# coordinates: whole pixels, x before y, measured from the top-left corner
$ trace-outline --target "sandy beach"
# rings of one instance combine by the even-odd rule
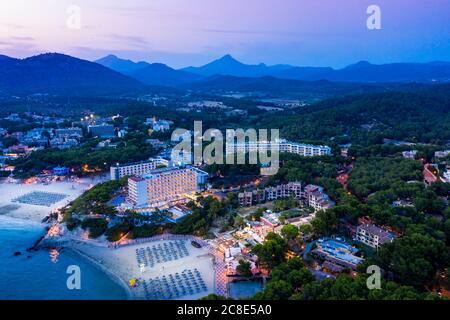
[[[6,215],[15,218],[39,222],[54,210],[63,207],[75,199],[95,184],[105,180],[105,177],[97,177],[94,179],[88,178],[80,179],[76,182],[63,181],[61,182],[53,182],[47,185],[40,183],[25,184],[5,183],[0,183],[0,215]],[[66,195],[63,199],[49,206],[34,205],[16,202],[12,202],[15,199],[33,192],[46,192]]]
[[[73,250],[92,262],[105,272],[110,275],[112,279],[124,287],[127,291],[129,299],[146,299],[145,293],[142,281],[164,276],[168,276],[187,269],[198,270],[207,287],[206,291],[189,295],[189,294],[178,297],[180,299],[194,300],[215,292],[215,281],[214,258],[209,252],[208,248],[196,248],[191,245],[189,241],[185,241],[189,255],[177,260],[157,264],[153,267],[147,267],[142,273],[139,267],[136,257],[136,249],[164,243],[173,240],[164,240],[152,241],[120,247],[115,249],[108,247],[103,241],[77,240],[70,238],[61,238],[63,247]],[[134,278],[141,284],[134,288],[130,288],[128,281]]]

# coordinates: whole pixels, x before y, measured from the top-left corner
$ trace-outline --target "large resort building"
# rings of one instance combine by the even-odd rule
[[[165,167],[169,166],[169,161],[162,158],[153,158],[146,161],[137,162],[135,163],[131,163],[123,165],[117,164],[114,166],[110,167],[111,180],[118,180],[125,176],[139,176],[144,175],[160,167]]]
[[[226,148],[226,153],[229,154],[235,152],[235,153],[242,152],[248,153],[249,152],[255,152],[276,149],[273,147],[278,145],[279,152],[283,152],[296,154],[307,157],[314,156],[318,156],[331,155],[331,148],[328,146],[322,146],[306,144],[291,142],[284,139],[279,140],[274,142],[266,141],[251,142],[247,141],[243,143],[240,142],[232,144],[227,143]]]
[[[189,196],[201,190],[203,185],[205,185],[208,174],[205,172],[194,167],[171,167],[169,168],[157,169],[141,176],[134,176],[128,179],[129,201],[135,208],[159,208],[173,203]]]

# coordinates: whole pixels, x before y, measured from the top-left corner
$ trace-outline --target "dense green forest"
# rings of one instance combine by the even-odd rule
[[[351,173],[348,183],[348,187],[360,198],[368,196],[376,191],[388,189],[393,184],[400,181],[422,181],[422,164],[418,161],[400,158],[388,158],[372,157],[370,158],[359,158],[356,163]]]
[[[341,184],[333,183],[331,179],[321,178],[326,190],[338,203],[334,208],[318,212],[310,227],[299,230],[302,237],[289,235],[298,233],[283,233],[279,236],[275,234],[267,236],[264,243],[254,247],[253,252],[258,255],[260,266],[271,270],[271,278],[264,290],[256,295],[255,299],[300,299],[304,300],[331,299],[435,299],[439,296],[430,293],[429,289],[446,283],[442,279],[449,276],[450,256],[450,210],[444,199],[450,195],[450,185],[443,183],[436,183],[428,187],[422,183],[421,162],[416,160],[409,160],[398,157],[364,158],[356,159],[346,190]],[[315,238],[325,236],[339,235],[351,238],[351,234],[347,227],[349,223],[355,225],[359,217],[368,217],[379,225],[389,226],[398,232],[399,236],[394,242],[384,245],[377,251],[370,251],[367,247],[356,244],[366,257],[355,278],[344,272],[335,279],[316,281],[304,261],[298,258],[286,260],[286,253],[292,241],[301,243],[304,236]],[[384,271],[380,290],[368,290],[366,283],[367,275],[366,268],[370,265],[377,265]],[[290,173],[299,170],[294,166],[284,167],[288,174],[282,174],[289,180]],[[397,200],[405,200],[408,205],[393,207],[392,203]],[[318,171],[319,175],[326,173],[326,169],[322,172]]]
[[[263,118],[259,126],[264,127],[280,128],[283,137],[297,141],[308,140],[324,140],[333,139],[337,142],[342,143],[351,142],[366,145],[382,143],[382,138],[405,140],[413,142],[442,144],[450,140],[450,85],[441,85],[428,90],[420,91],[416,93],[396,92],[351,96],[327,100],[317,103],[297,112],[297,115],[287,117],[283,114],[277,115],[269,115]]]

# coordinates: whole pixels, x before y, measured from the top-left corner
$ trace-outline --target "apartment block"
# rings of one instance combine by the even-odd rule
[[[265,190],[266,197],[265,198],[269,201],[278,199],[283,198],[287,198],[291,196],[293,196],[298,200],[300,200],[303,195],[302,190],[302,184],[299,182],[290,182],[290,183],[267,188]]]
[[[268,187],[264,189],[259,189],[251,191],[244,192],[238,193],[238,200],[241,206],[250,206],[257,203],[262,203],[266,201],[270,201],[278,199],[287,198],[293,196],[298,200],[300,200],[303,194],[302,191],[302,184],[299,182],[290,182],[290,183],[279,185],[272,187]]]
[[[315,185],[307,185],[305,188],[305,197],[309,206],[315,209],[316,211],[321,210],[332,208],[335,204],[324,191],[322,187]]]
[[[97,136],[103,138],[109,138],[114,137],[115,133],[114,130],[114,126],[109,124],[100,124],[98,125],[89,125],[88,128],[88,132],[92,134],[92,136],[96,137]]]
[[[316,210],[322,210],[332,208],[335,204],[324,191],[322,187],[314,185],[308,185],[303,188],[301,182],[289,182],[291,183],[276,185],[278,186],[268,187],[264,189],[260,189],[238,193],[238,201],[241,206],[251,206],[258,203],[262,203],[266,201],[271,201],[286,198],[293,196],[298,201],[302,201]]]
[[[243,143],[233,143],[231,144],[227,143],[226,148],[226,153],[229,154],[235,152],[235,153],[244,152],[246,153],[251,152],[256,152],[260,151],[273,150],[278,146],[279,152],[283,152],[296,154],[307,157],[314,156],[318,156],[331,155],[331,148],[328,146],[322,146],[306,144],[291,142],[284,139],[280,139],[280,140],[272,142],[267,141],[263,141],[251,142],[247,141]]]
[[[391,243],[395,238],[394,234],[375,225],[371,224],[359,224],[356,231],[355,240],[356,240],[365,244],[373,248],[378,249],[382,245],[387,243]]]

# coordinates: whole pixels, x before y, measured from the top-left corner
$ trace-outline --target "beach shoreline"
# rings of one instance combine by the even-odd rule
[[[197,248],[192,245],[191,241],[195,237],[166,234],[136,241],[118,246],[112,246],[103,239],[85,239],[77,238],[77,235],[65,233],[61,236],[49,237],[41,244],[45,247],[59,247],[73,250],[96,265],[116,282],[126,289],[128,299],[138,300],[149,299],[144,283],[156,278],[167,277],[189,270],[198,270],[205,283],[206,289],[174,297],[170,299],[196,300],[212,293],[217,293],[216,272],[216,257],[211,252],[211,247],[207,245]],[[168,245],[176,241],[185,243],[187,255],[148,266],[142,271],[137,260],[137,250],[148,250],[154,246]],[[127,283],[132,279],[136,279],[138,286],[130,287]]]
[[[8,216],[14,218],[42,223],[43,219],[53,212],[67,205],[96,184],[105,181],[106,176],[97,176],[99,177],[62,181],[55,181],[48,184],[40,183],[8,183],[4,181],[0,181],[0,215]],[[64,195],[64,197],[58,201],[44,205],[37,205],[20,202],[16,199],[34,192],[44,193],[48,193]]]
[[[50,225],[43,220],[54,211],[62,208],[75,199],[95,184],[104,180],[104,176],[100,176],[92,179],[82,179],[76,182],[72,181],[61,181],[53,182],[47,185],[42,183],[24,184],[6,183],[2,181],[0,184],[0,216],[10,219],[36,224],[43,228],[41,236],[33,243],[32,242],[27,250],[45,250],[52,247],[59,247],[74,254],[96,268],[124,290],[127,300],[136,299],[124,279],[109,269],[96,259],[83,250],[77,247],[76,243],[83,241],[70,238],[61,237],[56,241],[56,239],[47,237],[46,229]],[[48,206],[42,206],[15,202],[14,199],[35,191],[65,194],[65,198]],[[94,244],[87,244],[92,246]]]
[[[61,248],[72,252],[79,256],[83,259],[88,262],[106,275],[114,282],[121,286],[126,294],[126,300],[136,300],[136,298],[128,285],[125,280],[120,277],[120,276],[116,274],[101,263],[81,250],[73,246],[66,245]]]

